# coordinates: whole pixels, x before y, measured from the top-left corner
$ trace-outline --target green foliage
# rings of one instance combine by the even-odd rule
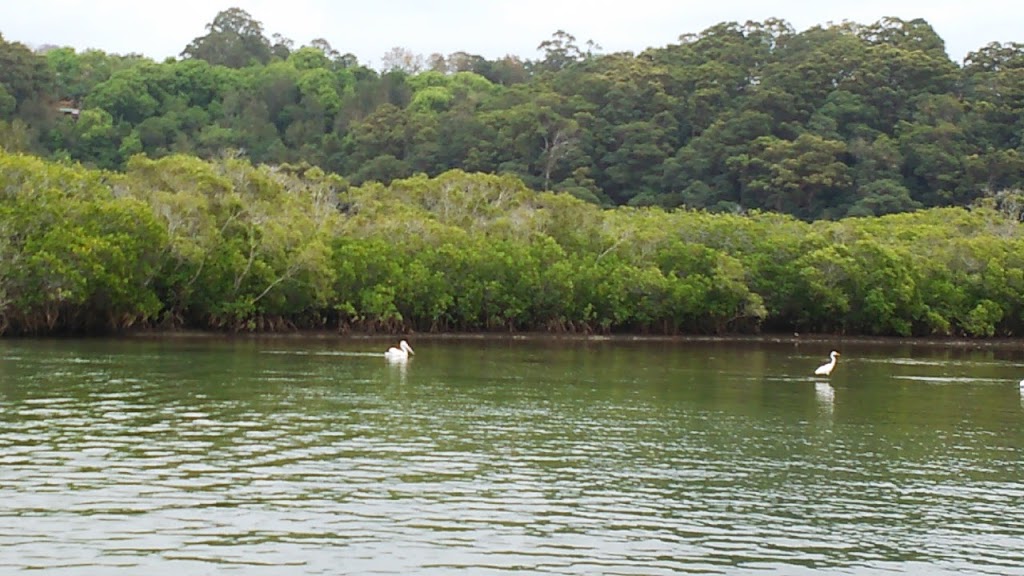
[[[144,58],[58,48],[39,55],[16,43],[0,42],[0,108],[7,147],[120,170],[131,155],[141,152],[153,158],[182,153],[212,159],[239,152],[256,164],[311,163],[360,184],[371,181],[386,183],[421,173],[433,178],[453,169],[516,176],[534,190],[563,192],[599,205],[680,207],[740,213],[766,209],[812,220],[891,214],[938,206],[969,206],[981,199],[1024,187],[1024,157],[1020,152],[1024,121],[1024,49],[1017,43],[991,43],[967,55],[961,68],[945,53],[944,42],[926,21],[886,18],[867,24],[844,22],[796,30],[782,20],[719,24],[640,54],[602,52],[561,29],[539,45],[543,57],[527,62],[511,56],[492,61],[462,52],[426,59],[400,47],[385,55],[384,73],[368,69],[319,38],[300,48],[276,33],[269,41],[262,23],[240,8],[219,11],[203,33],[186,46],[180,59],[156,63]],[[88,138],[54,111],[60,105],[92,114]],[[96,129],[96,116],[106,113],[111,123]]]
[[[207,27],[208,34],[196,38],[182,51],[182,57],[204,60],[212,64],[222,65],[233,68],[239,68],[254,64],[265,64],[271,59],[271,43],[263,34],[262,24],[254,20],[248,12],[239,8],[231,8],[218,13],[214,19]]]
[[[167,228],[170,245],[162,263],[164,272],[160,284],[166,308],[165,319],[173,324],[191,324],[236,329],[318,322],[331,291],[332,278],[326,271],[331,257],[329,234],[337,217],[333,207],[341,182],[314,168],[297,175],[289,171],[255,167],[235,159],[209,165],[194,158],[174,156],[155,161],[139,157],[131,159],[124,183],[134,195],[144,200]]]
[[[453,172],[357,186],[306,163],[258,167],[236,157],[210,162],[183,155],[129,158],[123,174],[3,152],[0,159],[0,330],[9,333],[89,332],[152,325],[250,331],[330,327],[341,330],[398,331],[536,330],[605,333],[751,333],[770,329],[881,335],[1006,336],[1024,331],[1024,237],[1017,213],[988,207],[938,209],[810,224],[789,216],[766,212],[743,215],[651,207],[604,210],[565,194],[532,192],[517,177]]]
[[[719,333],[789,330],[885,335],[1000,336],[1024,332],[1024,241],[1021,236],[1024,177],[1024,45],[992,43],[968,55],[960,68],[946,55],[943,41],[925,21],[888,18],[866,25],[847,22],[797,31],[783,21],[724,23],[639,54],[607,54],[561,30],[540,45],[544,58],[534,62],[508,57],[493,61],[461,52],[425,60],[401,48],[391,52],[385,74],[370,70],[319,39],[299,48],[276,34],[272,43],[251,15],[235,7],[220,13],[175,61],[57,48],[42,54],[0,39],[0,332],[31,333],[117,329],[140,324],[247,330],[323,327],[369,330],[537,330],[599,332]]]
[[[454,97],[448,89],[437,86],[431,86],[416,92],[408,108],[414,112],[426,113],[435,112],[442,112],[448,109]]]
[[[160,254],[166,243],[164,230],[153,217],[144,203],[128,198],[118,198],[104,182],[106,174],[77,167],[47,163],[25,156],[0,154],[0,228],[3,232],[0,251],[4,272],[0,277],[3,307],[0,311],[0,325],[6,331],[37,334],[70,331],[120,329],[152,320],[159,312],[160,302],[152,287]]]
[[[46,100],[53,86],[55,74],[48,68],[45,58],[34,53],[20,42],[7,42],[0,34],[0,120],[11,120],[16,111],[28,116],[35,116],[30,110],[37,107],[39,100]]]

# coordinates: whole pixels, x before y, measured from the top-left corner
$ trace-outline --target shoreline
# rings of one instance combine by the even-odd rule
[[[140,330],[106,335],[55,337],[60,338],[105,339],[196,339],[245,340],[378,341],[402,338],[413,340],[516,341],[615,342],[769,343],[774,344],[892,345],[971,349],[1011,349],[1024,350],[1024,338],[997,338],[985,339],[918,337],[855,336],[824,334],[775,334],[769,333],[753,335],[660,335],[626,334],[597,335],[593,334],[561,334],[545,332],[516,332],[380,333],[358,332],[340,333],[333,330],[300,330],[289,332],[222,332],[198,330]]]

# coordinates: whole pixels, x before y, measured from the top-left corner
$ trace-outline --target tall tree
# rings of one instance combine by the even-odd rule
[[[271,42],[264,36],[262,24],[254,19],[248,12],[237,7],[221,11],[207,27],[207,34],[196,38],[182,51],[181,56],[185,58],[201,59],[213,64],[218,64],[233,68],[241,68],[255,63],[262,64],[269,62],[272,52]]]
[[[44,56],[36,54],[19,42],[7,42],[0,34],[0,119],[11,119],[16,112],[24,112],[38,102],[50,100],[55,76],[48,67]]]

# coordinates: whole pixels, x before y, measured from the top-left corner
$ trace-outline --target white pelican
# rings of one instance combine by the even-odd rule
[[[835,366],[837,361],[837,358],[840,354],[836,351],[832,351],[830,354],[831,361],[818,367],[814,372],[815,375],[823,375],[827,376],[831,373]]]
[[[388,360],[397,361],[403,361],[408,359],[410,354],[416,354],[406,340],[402,340],[397,347],[391,347],[385,352],[385,356]]]

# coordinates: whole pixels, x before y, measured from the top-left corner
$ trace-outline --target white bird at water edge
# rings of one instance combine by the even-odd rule
[[[836,351],[832,351],[830,354],[830,362],[824,364],[818,367],[814,372],[815,375],[830,375],[835,366],[837,362],[837,358],[840,354]]]
[[[416,354],[406,340],[402,340],[397,347],[392,347],[387,350],[384,355],[388,360],[397,361],[403,361],[408,359],[410,354]]]

